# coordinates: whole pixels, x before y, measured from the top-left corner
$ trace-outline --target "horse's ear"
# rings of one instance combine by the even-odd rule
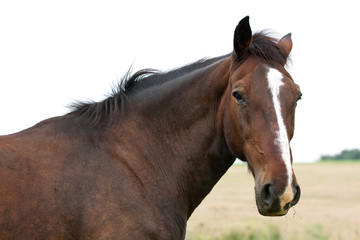
[[[292,47],[293,43],[292,45],[291,33],[290,33],[286,35],[279,40],[279,44],[285,51],[286,57],[287,59],[289,55],[292,49]]]
[[[240,21],[235,30],[234,37],[234,53],[236,57],[236,59],[240,60],[247,55],[250,44],[251,46],[252,38],[252,33],[249,22],[249,16],[246,16]]]

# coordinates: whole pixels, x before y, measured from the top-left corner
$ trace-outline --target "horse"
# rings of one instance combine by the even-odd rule
[[[232,52],[219,57],[204,59],[176,69],[165,72],[148,69],[126,74],[113,91],[102,101],[75,102],[68,114],[44,120],[32,127],[14,134],[0,137],[0,235],[2,240],[43,239],[71,239],[75,240],[106,239],[185,239],[187,221],[193,212],[237,158],[246,162],[255,180],[255,200],[259,214],[267,216],[282,216],[300,199],[300,189],[293,170],[290,144],[294,131],[295,108],[302,93],[286,69],[292,47],[291,33],[278,40],[263,31],[252,34],[248,16],[241,20],[235,28]]]

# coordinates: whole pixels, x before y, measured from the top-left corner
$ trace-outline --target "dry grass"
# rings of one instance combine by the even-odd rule
[[[290,210],[286,216],[273,218],[260,216],[257,210],[254,198],[254,181],[251,175],[247,173],[247,167],[243,165],[234,165],[215,187],[211,193],[196,210],[188,223],[188,230],[187,239],[197,239],[192,236],[218,237],[232,232],[259,231],[275,226],[280,232],[282,239],[342,239],[351,240],[360,239],[360,163],[335,164],[330,162],[320,164],[297,164],[293,167],[302,190],[301,198],[295,210]]]

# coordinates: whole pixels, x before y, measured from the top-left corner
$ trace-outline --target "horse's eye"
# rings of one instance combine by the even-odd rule
[[[240,92],[236,91],[235,90],[232,94],[234,98],[235,98],[238,103],[246,104],[245,100],[243,98],[242,94]]]
[[[301,100],[302,98],[302,94],[301,92],[298,96],[297,101]]]

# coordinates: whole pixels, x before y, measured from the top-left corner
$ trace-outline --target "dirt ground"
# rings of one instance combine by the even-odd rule
[[[295,164],[294,170],[302,191],[300,202],[283,217],[263,217],[257,211],[254,196],[254,180],[248,172],[246,164],[234,165],[229,170],[197,209],[188,221],[187,235],[220,236],[228,232],[235,231],[241,232],[250,229],[258,230],[267,229],[269,225],[279,229],[283,239],[306,239],[309,234],[322,236],[314,239],[333,239],[360,240],[360,163],[319,163],[317,164]]]

